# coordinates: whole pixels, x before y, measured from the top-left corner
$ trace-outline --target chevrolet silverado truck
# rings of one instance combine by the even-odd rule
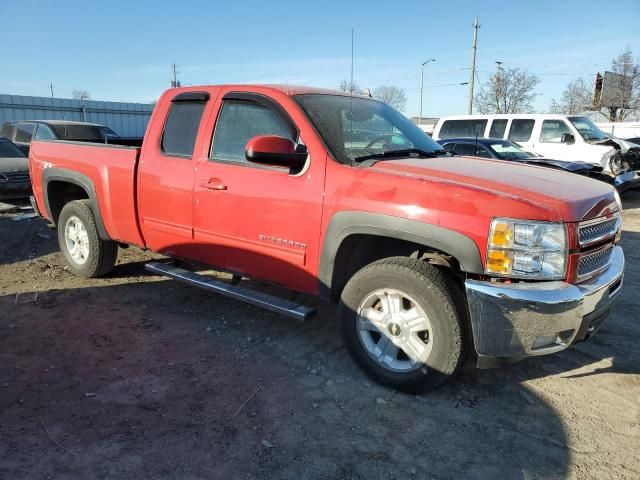
[[[167,255],[168,260],[148,263],[147,270],[304,321],[314,313],[296,297],[283,299],[252,288],[242,278],[258,279],[337,303],[344,341],[355,362],[376,381],[403,391],[425,392],[441,384],[457,372],[469,352],[480,368],[559,351],[590,336],[606,319],[623,283],[624,255],[618,244],[621,230],[621,202],[615,189],[605,183],[555,170],[488,159],[456,157],[456,161],[408,119],[388,105],[367,97],[320,89],[286,86],[227,85],[169,89],[159,98],[140,148],[64,141],[33,141],[29,157],[36,209],[57,229],[60,248],[72,272],[88,278],[107,274],[113,269],[119,248],[132,245]],[[211,267],[232,274],[229,282],[205,274]]]

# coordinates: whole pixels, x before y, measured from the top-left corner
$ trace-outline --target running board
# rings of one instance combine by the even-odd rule
[[[196,287],[227,296],[234,299],[302,321],[308,320],[315,312],[313,308],[268,294],[250,289],[242,286],[229,284],[185,269],[179,268],[171,264],[155,262],[145,264],[145,269],[153,273],[163,275]]]

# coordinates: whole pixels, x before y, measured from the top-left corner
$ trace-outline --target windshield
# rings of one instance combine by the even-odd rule
[[[599,129],[591,120],[585,117],[568,117],[569,120],[578,131],[585,141],[596,141],[605,140],[609,138],[606,134]]]
[[[58,138],[63,140],[84,141],[90,142],[95,141],[100,142],[104,142],[105,138],[118,138],[117,134],[107,127],[96,125],[74,124],[59,124],[57,125],[51,125]]]
[[[522,159],[531,157],[529,154],[522,150],[511,142],[498,142],[494,143],[489,144],[492,149],[501,156],[508,159]]]
[[[364,98],[335,95],[313,94],[303,94],[294,97],[309,117],[332,153],[340,163],[351,164],[367,159],[382,157],[430,155],[440,155],[446,152],[420,129],[404,116],[385,103]]]
[[[17,147],[9,141],[4,139],[0,139],[0,158],[20,158],[25,157],[24,153]]]

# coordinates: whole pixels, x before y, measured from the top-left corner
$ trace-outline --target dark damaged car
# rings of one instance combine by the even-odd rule
[[[0,201],[4,200],[27,199],[31,194],[31,185],[28,168],[28,159],[18,147],[6,138],[0,137]]]

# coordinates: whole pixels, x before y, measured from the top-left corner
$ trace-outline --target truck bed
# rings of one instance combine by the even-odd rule
[[[39,209],[46,218],[54,223],[57,215],[55,205],[48,205],[44,189],[55,188],[56,179],[69,174],[77,179],[77,183],[86,189],[89,182],[95,191],[95,199],[108,237],[113,240],[143,246],[144,244],[137,220],[136,189],[136,173],[140,150],[138,147],[67,141],[35,141],[31,143],[30,158],[30,169],[35,198]]]

